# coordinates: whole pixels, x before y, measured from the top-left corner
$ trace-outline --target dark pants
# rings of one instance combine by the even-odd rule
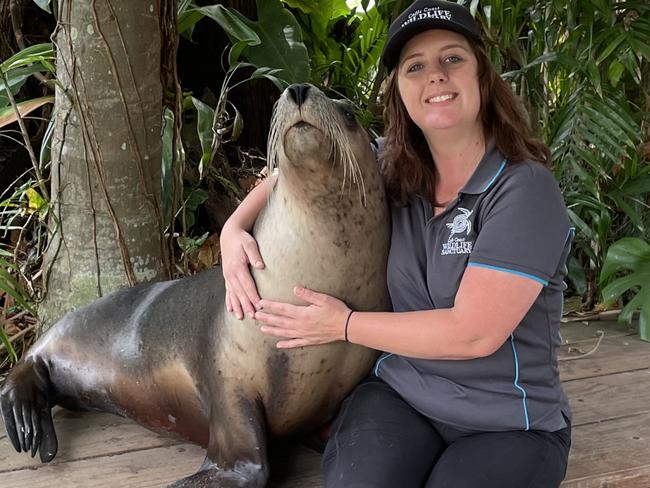
[[[345,401],[334,424],[323,457],[325,484],[326,488],[443,488],[557,488],[565,475],[570,444],[570,427],[555,432],[533,431],[511,431],[468,434],[433,422],[416,411],[389,386],[377,378],[371,378],[357,387]]]

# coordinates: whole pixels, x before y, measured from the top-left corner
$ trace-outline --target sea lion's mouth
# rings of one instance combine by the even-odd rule
[[[314,128],[314,126],[302,120],[291,126],[291,129],[301,129]]]

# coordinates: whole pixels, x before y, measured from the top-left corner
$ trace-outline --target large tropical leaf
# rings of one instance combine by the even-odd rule
[[[233,43],[243,42],[247,45],[242,52],[242,56],[257,67],[267,67],[281,70],[275,75],[287,83],[296,83],[309,81],[310,77],[309,59],[306,48],[302,40],[301,30],[292,14],[282,6],[279,0],[257,0],[258,22],[248,19],[235,10],[216,5],[202,7],[197,10],[219,23]]]
[[[626,293],[631,292],[635,295],[626,305],[618,319],[623,322],[629,322],[634,311],[640,310],[639,330],[641,338],[650,342],[650,243],[638,238],[623,238],[612,245],[609,249],[601,271],[600,282],[604,283],[613,276],[619,273],[625,274],[610,282],[602,291],[603,301],[607,304],[623,299]]]

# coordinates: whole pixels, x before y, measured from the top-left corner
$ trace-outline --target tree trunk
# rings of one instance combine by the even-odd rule
[[[57,49],[57,78],[61,85],[56,89],[55,130],[52,143],[52,237],[44,263],[46,297],[39,310],[44,327],[49,326],[67,311],[85,304],[120,287],[170,276],[164,243],[161,203],[161,130],[162,90],[160,74],[161,56],[161,3],[169,0],[134,1],[130,0],[92,0],[86,3],[61,0],[59,4],[55,37]]]

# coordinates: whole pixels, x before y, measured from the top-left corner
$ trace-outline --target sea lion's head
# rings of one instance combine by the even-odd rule
[[[377,171],[368,136],[356,119],[352,105],[347,101],[330,99],[314,86],[307,84],[290,85],[284,92],[276,104],[268,144],[268,159],[270,172],[279,166],[282,177],[303,184],[315,180],[331,194],[331,186],[338,186],[341,190],[355,188],[360,194],[364,194],[364,174],[368,171]]]

